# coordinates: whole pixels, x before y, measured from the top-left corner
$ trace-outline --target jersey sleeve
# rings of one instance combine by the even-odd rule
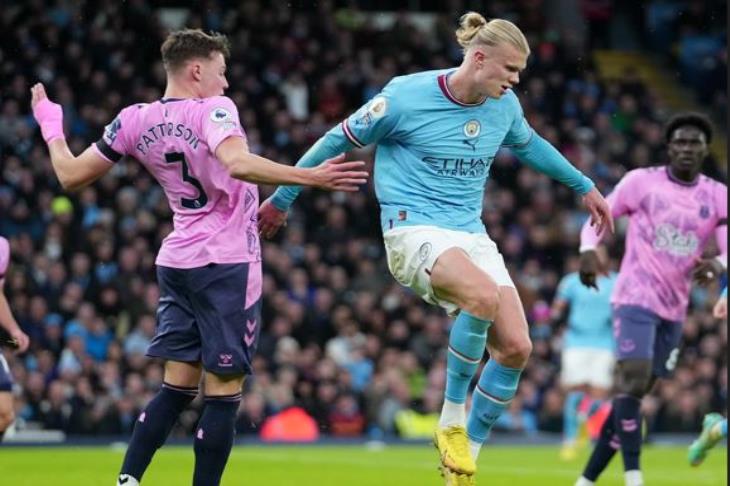
[[[508,132],[503,142],[503,146],[512,147],[521,146],[527,144],[533,136],[533,131],[526,119],[524,113],[517,97],[511,90],[506,96],[509,96],[512,104],[513,119]]]
[[[615,218],[633,213],[639,206],[643,192],[641,189],[642,181],[647,172],[640,170],[635,170],[626,174],[619,182],[614,189],[606,198],[607,201],[611,208],[612,214]]]
[[[0,283],[3,282],[9,266],[10,259],[10,255],[9,244],[7,240],[1,237],[0,238]]]
[[[209,148],[211,154],[214,154],[219,144],[229,137],[234,136],[245,138],[245,133],[241,126],[238,111],[234,103],[230,98],[222,96],[218,96],[204,104],[201,123],[201,133]]]
[[[647,173],[639,169],[637,169],[626,174],[619,182],[614,189],[606,198],[612,214],[614,218],[632,214],[639,206],[643,192],[641,188],[642,181]],[[605,231],[600,234],[596,234],[594,228],[590,226],[590,219],[584,223],[581,231],[580,238],[581,242],[580,247],[581,252],[594,249],[602,240],[605,235]]]
[[[94,145],[98,154],[108,161],[114,163],[118,161],[128,153],[128,146],[127,141],[131,126],[131,121],[129,118],[129,109],[125,108],[105,127],[103,135]]]
[[[359,148],[377,142],[394,134],[397,128],[401,115],[401,111],[395,95],[395,89],[392,81],[377,95],[351,115],[343,120],[341,124],[342,129],[349,142]]]

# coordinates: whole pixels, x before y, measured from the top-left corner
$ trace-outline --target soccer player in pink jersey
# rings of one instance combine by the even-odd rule
[[[172,32],[162,45],[161,54],[168,78],[164,97],[157,102],[135,104],[124,108],[106,128],[102,138],[78,156],[72,155],[63,136],[61,107],[48,99],[42,84],[32,87],[32,108],[50,152],[54,170],[64,188],[72,190],[86,186],[110,170],[125,154],[139,160],[163,187],[174,214],[174,230],[163,242],[156,261],[160,294],[157,331],[147,355],[166,359],[163,386],[138,419],[116,484],[128,486],[138,485],[155,451],[162,446],[180,413],[195,398],[203,373],[205,405],[194,436],[195,457],[194,486],[215,486],[219,483],[233,443],[235,419],[245,375],[249,375],[260,328],[260,299],[262,288],[261,254],[257,226],[258,192],[254,183],[279,184],[303,184],[330,190],[354,191],[367,179],[363,161],[343,162],[344,154],[329,160],[322,168],[306,169],[282,165],[249,153],[235,104],[223,94],[228,85],[225,73],[229,47],[226,37],[195,30]]]
[[[686,316],[692,279],[704,286],[720,275],[727,267],[727,185],[699,174],[713,133],[709,120],[699,114],[685,113],[671,118],[666,128],[669,165],[637,169],[627,173],[607,198],[614,217],[627,216],[629,220],[625,254],[612,296],[614,333],[617,344],[618,373],[612,411],[604,425],[598,442],[586,467],[576,486],[592,486],[618,449],[623,453],[626,486],[639,486],[644,484],[639,461],[641,446],[641,399],[652,387],[656,379],[669,376],[677,362],[683,322]],[[581,280],[586,285],[595,287],[598,264],[595,248],[601,238],[585,225],[581,235]],[[714,234],[720,254],[717,258],[703,259],[703,251]]]
[[[9,267],[10,257],[9,242],[4,238],[0,236],[0,328],[8,333],[10,339],[3,343],[21,353],[26,351],[29,345],[29,338],[21,329],[12,314],[3,290],[5,276]],[[13,380],[6,360],[0,350],[0,443],[2,440],[5,432],[15,420],[12,394]]]

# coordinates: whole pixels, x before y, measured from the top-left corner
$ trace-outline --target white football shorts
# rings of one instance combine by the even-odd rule
[[[561,358],[561,384],[565,387],[573,387],[583,385],[589,385],[593,387],[609,390],[612,388],[615,362],[614,352],[608,349],[575,347],[564,349]]]
[[[475,264],[489,275],[500,286],[515,287],[496,244],[486,233],[470,233],[445,229],[434,226],[419,225],[395,228],[387,231],[383,234],[389,269],[394,278],[401,284],[411,289],[427,302],[442,307],[451,315],[457,314],[458,308],[455,304],[435,297],[430,281],[430,273],[438,257],[448,249],[459,248],[465,251]]]

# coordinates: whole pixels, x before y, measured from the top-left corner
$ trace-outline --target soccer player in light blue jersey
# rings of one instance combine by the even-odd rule
[[[445,399],[435,439],[447,484],[474,484],[475,460],[495,421],[511,401],[532,348],[522,304],[495,243],[490,239],[481,218],[485,185],[492,162],[500,147],[509,147],[525,164],[564,183],[581,196],[598,230],[613,224],[606,202],[591,182],[527,124],[513,87],[518,83],[530,51],[523,33],[509,21],[497,19],[487,22],[481,14],[470,12],[462,17],[456,35],[465,55],[459,68],[421,72],[392,79],[377,96],[324,135],[296,164],[303,167],[315,166],[334,154],[376,144],[374,184],[381,211],[380,216],[389,268],[396,280],[456,317],[450,332]],[[271,237],[285,221],[288,210],[301,190],[295,186],[279,188],[259,209],[259,230],[264,237]],[[471,411],[467,420],[465,406],[469,385],[480,363],[487,342],[491,358],[485,366],[473,396]]]
[[[567,311],[567,326],[563,336],[561,363],[561,384],[566,393],[563,418],[563,447],[561,451],[561,459],[572,460],[577,456],[578,436],[580,421],[586,420],[600,410],[612,387],[615,362],[614,352],[615,344],[612,327],[612,312],[610,299],[617,276],[616,272],[609,270],[609,259],[604,247],[598,247],[601,270],[597,280],[597,289],[587,287],[582,284],[578,273],[574,272],[565,276],[560,283],[551,310],[551,317],[554,322],[562,322]],[[583,408],[584,416],[580,417],[579,408]]]

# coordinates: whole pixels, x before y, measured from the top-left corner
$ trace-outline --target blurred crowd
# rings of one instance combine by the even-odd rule
[[[724,117],[727,109],[727,2],[723,0],[653,0],[646,8],[637,7],[635,12],[644,19],[642,32],[646,32],[647,45],[675,67],[679,73],[681,81],[696,94],[698,100],[711,106],[717,116]]]
[[[11,242],[12,261],[5,288],[15,315],[33,343],[25,355],[7,354],[16,383],[17,414],[22,423],[79,434],[129,434],[138,412],[162,384],[162,365],[143,356],[154,331],[158,296],[154,260],[161,241],[171,230],[171,213],[162,190],[135,160],[123,159],[102,180],[76,194],[64,194],[57,183],[46,150],[29,110],[29,87],[38,80],[45,82],[51,98],[63,104],[68,144],[76,154],[100,137],[104,126],[128,103],[158,100],[165,86],[158,48],[166,34],[161,15],[141,1],[99,1],[17,2],[0,10],[0,81],[0,233]],[[239,434],[257,434],[267,417],[298,406],[314,419],[321,433],[342,436],[409,435],[412,424],[439,413],[444,385],[446,347],[450,322],[442,310],[429,306],[394,281],[387,271],[372,186],[355,194],[304,192],[296,203],[287,226],[273,241],[264,242],[264,325],[255,362],[256,376],[248,382],[238,421]],[[325,0],[312,9],[210,0],[190,12],[185,25],[229,34],[233,48],[228,70],[229,95],[237,105],[251,151],[283,163],[293,163],[328,128],[373,96],[394,75],[459,65],[462,53],[454,39],[457,17],[439,13],[431,32],[425,33],[404,14],[396,13],[393,27],[382,31],[361,10]],[[567,56],[558,35],[546,35],[542,1],[490,2],[484,14],[513,19],[526,33],[534,51],[517,91],[530,124],[607,192],[627,170],[665,162],[662,123],[670,113],[651,89],[629,73],[620,82],[599,80],[589,55]],[[549,325],[549,305],[561,276],[577,269],[578,232],[586,216],[571,191],[523,166],[505,149],[495,160],[484,203],[484,222],[503,254],[524,301],[535,349],[512,405],[497,427],[526,434],[561,430],[563,396],[557,384],[562,331]],[[727,327],[709,315],[718,289],[694,289],[677,375],[645,402],[652,431],[696,431],[705,412],[725,409],[727,397]],[[175,434],[188,434],[196,422],[199,402],[184,413]],[[709,159],[706,173],[724,180],[725,170]],[[615,260],[621,255],[621,238],[610,246]],[[351,156],[372,161],[372,153],[366,149]],[[452,2],[456,12],[467,10],[462,2]],[[274,189],[261,187],[262,201]]]

